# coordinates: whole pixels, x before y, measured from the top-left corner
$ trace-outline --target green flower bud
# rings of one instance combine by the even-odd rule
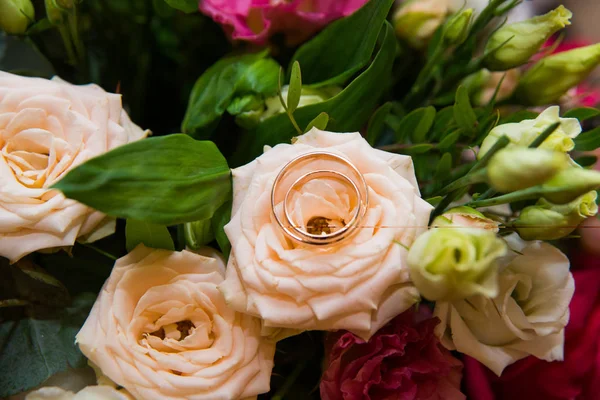
[[[504,26],[498,30],[491,36],[486,45],[485,51],[488,55],[485,60],[485,64],[488,69],[496,71],[504,71],[527,63],[532,56],[539,51],[541,47],[554,33],[570,24],[571,12],[561,5],[554,10],[544,15],[535,17],[528,20]]]
[[[515,191],[542,184],[562,170],[570,167],[570,159],[565,153],[541,149],[519,148],[513,148],[511,149],[503,149],[493,156],[487,167],[488,183],[496,190],[505,193]]]
[[[427,43],[437,29],[444,21],[448,12],[448,6],[445,2],[437,0],[412,0],[406,2],[397,10],[393,16],[393,23],[397,36],[403,39],[415,48],[423,48]]]
[[[537,148],[565,152],[571,151],[574,147],[574,143],[572,139],[578,136],[582,129],[579,122],[576,118],[559,118],[559,106],[552,106],[543,111],[536,119],[530,120],[524,120],[518,123],[511,123],[499,125],[494,128],[483,141],[480,147],[477,157],[480,158],[489,150],[500,137],[505,136],[509,138],[510,142],[507,148],[516,147],[527,147],[549,126],[556,122],[561,122],[561,125]]]
[[[457,14],[450,19],[447,23],[444,30],[444,39],[448,44],[455,45],[459,45],[463,43],[466,39],[469,32],[469,28],[473,12],[473,8],[468,8]]]
[[[565,204],[570,202],[587,193],[600,187],[600,172],[585,169],[577,167],[573,167],[561,171],[541,186],[542,193],[542,197],[552,203],[559,204]]]
[[[517,89],[516,94],[519,100],[526,104],[533,105],[540,105],[549,104],[557,101],[571,88],[576,86],[590,75],[596,66],[600,65],[600,43],[548,56],[541,60],[526,72],[522,78]]]
[[[30,23],[34,21],[35,13],[31,0],[0,0],[0,29],[9,34],[21,34],[25,33]]]
[[[564,205],[555,205],[541,198],[535,206],[525,207],[513,224],[520,236],[525,240],[556,240],[565,237],[574,231],[579,224],[589,217],[596,215],[598,211],[598,207],[596,203],[597,191],[591,191],[571,202]]]
[[[497,292],[497,267],[496,260],[505,254],[506,248],[504,241],[498,238],[494,232],[481,229],[461,229],[433,228],[416,239],[409,251],[408,260],[411,279],[423,297],[433,301],[451,301],[466,298],[476,294],[481,294],[487,297],[494,297]]]
[[[300,100],[297,108],[319,103],[323,102],[338,94],[341,90],[341,88],[332,86],[317,89],[313,89],[305,87],[302,87]],[[277,114],[284,113],[285,111],[278,95],[266,99],[265,101],[266,111],[260,116],[260,121],[263,121]],[[286,85],[282,87],[282,95],[284,99],[287,99],[287,95],[289,87],[290,86]]]
[[[474,209],[466,206],[461,206],[448,210],[433,220],[431,226],[435,228],[442,227],[456,227],[473,228],[489,230],[495,232],[499,230],[497,222],[485,216],[485,215]]]

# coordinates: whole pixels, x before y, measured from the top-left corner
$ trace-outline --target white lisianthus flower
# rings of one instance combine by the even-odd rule
[[[347,329],[366,339],[393,317],[404,311],[419,299],[419,293],[411,283],[406,261],[408,249],[419,234],[426,230],[432,207],[420,197],[411,158],[374,149],[357,133],[332,133],[314,129],[296,139],[293,144],[280,144],[270,149],[251,163],[233,170],[234,199],[231,222],[224,228],[232,246],[225,282],[219,286],[229,303],[235,310],[261,317],[265,328],[287,328],[295,330],[324,330]],[[271,204],[271,193],[276,177],[286,163],[299,156],[317,151],[326,151],[343,157],[352,162],[363,176],[368,187],[369,204],[357,234],[339,243],[325,246],[315,246],[298,243],[288,238],[273,218]],[[327,219],[332,224],[343,224],[351,219],[354,208],[351,189],[335,180],[324,178],[308,182],[292,194],[290,214],[297,226],[309,226],[312,219]],[[314,171],[314,165],[298,165],[297,175]]]
[[[261,337],[261,325],[259,320],[249,315],[240,314],[229,308],[217,287],[223,280],[223,262],[217,258],[209,258],[187,251],[178,252],[150,249],[140,245],[130,253],[117,261],[88,318],[76,338],[81,350],[110,380],[123,387],[137,399],[156,400],[168,399],[175,400],[225,400],[250,398],[269,391],[275,344]]]
[[[76,239],[93,241],[113,233],[115,228],[115,220],[82,204],[66,198],[58,191],[49,188],[75,166],[117,147],[145,137],[148,133],[132,123],[122,107],[120,95],[108,93],[96,85],[75,86],[56,78],[50,80],[17,76],[0,71],[0,255],[14,262],[31,252],[38,250],[73,245]]]
[[[479,295],[462,300],[436,303],[434,314],[442,321],[436,328],[436,333],[446,348],[464,353],[478,360],[499,376],[507,365],[530,355],[548,361],[563,360],[564,330],[569,318],[569,304],[574,292],[574,281],[569,269],[569,260],[563,253],[549,244],[540,241],[524,242],[515,233],[506,239],[509,246],[513,251],[511,256],[504,259],[504,269],[499,276],[499,289],[497,297],[489,298]]]
[[[538,147],[544,149],[565,152],[571,151],[574,147],[574,143],[572,139],[576,138],[582,131],[579,121],[575,118],[561,118],[559,115],[559,106],[551,106],[542,112],[536,119],[524,120],[518,123],[509,123],[496,126],[487,136],[483,141],[477,156],[479,159],[492,147],[499,138],[506,135],[511,140],[507,148],[512,146],[527,147],[547,128],[554,123],[561,122],[561,125]]]
[[[28,394],[25,398],[25,400],[134,400],[125,390],[118,390],[110,386],[102,385],[96,386],[89,386],[76,393],[57,387],[44,387]]]

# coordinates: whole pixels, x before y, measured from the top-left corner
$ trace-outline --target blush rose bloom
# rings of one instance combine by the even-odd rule
[[[296,44],[306,39],[318,30],[334,20],[350,15],[362,6],[368,0],[247,0],[243,1],[235,0],[200,0],[199,10],[209,16],[224,27],[227,32],[231,34],[231,38],[263,45],[272,34],[281,32],[285,34],[290,44]]]
[[[29,394],[25,397],[25,400],[132,400],[134,399],[125,392],[106,385],[99,385],[95,386],[89,386],[76,393],[57,387],[44,387]]]
[[[69,170],[91,158],[102,154],[116,147],[145,137],[147,133],[131,122],[122,107],[120,95],[108,93],[96,85],[75,86],[56,78],[50,80],[17,76],[0,71],[0,255],[14,262],[31,252],[38,250],[73,245],[76,239],[92,241],[111,234],[115,228],[115,220],[86,206],[65,198],[59,191],[50,189],[51,185],[59,181]]]
[[[223,280],[223,263],[215,258],[209,258],[187,251],[178,252],[150,249],[140,245],[130,253],[117,261],[92,310],[76,339],[82,352],[110,379],[124,388],[136,398],[150,400],[227,400],[250,398],[268,391],[275,347],[274,343],[260,337],[261,326],[259,321],[251,316],[238,313],[228,307],[216,286]]]
[[[574,292],[574,281],[569,269],[569,260],[561,251],[549,244],[540,241],[524,242],[515,234],[506,238],[511,255],[500,261],[503,269],[499,275],[499,289],[497,297],[489,298],[479,295],[453,302],[437,302],[434,313],[442,322],[436,329],[436,333],[446,348],[464,353],[483,363],[499,376],[506,366],[530,355],[548,361],[563,360],[564,328],[569,318],[569,304]]]
[[[351,333],[342,331],[328,335],[326,342],[326,354],[325,371],[320,384],[320,392],[322,400],[382,400],[391,399],[414,400],[464,400],[465,396],[460,391],[462,372],[462,363],[440,344],[434,333],[434,328],[440,321],[436,318],[430,318],[431,312],[420,306],[420,312],[416,313],[411,309],[396,317],[380,330],[367,342],[362,340]]]
[[[232,219],[224,228],[232,246],[225,282],[219,286],[233,309],[263,318],[265,334],[271,334],[269,328],[287,328],[295,330],[325,330],[346,329],[366,339],[392,318],[404,311],[419,299],[419,293],[410,281],[407,263],[407,250],[419,234],[426,230],[432,206],[420,198],[411,157],[375,150],[357,133],[332,133],[314,129],[296,138],[293,144],[280,144],[270,149],[251,163],[233,170],[233,198]],[[271,192],[276,176],[286,163],[300,155],[316,151],[325,151],[342,156],[352,162],[363,175],[369,189],[369,206],[357,234],[339,243],[326,246],[303,245],[292,241],[284,235],[272,215]],[[322,217],[335,221],[349,221],[354,209],[348,200],[353,192],[349,187],[329,178],[307,182],[300,190],[289,208],[297,225],[304,226],[313,218]],[[318,160],[315,164],[299,165],[296,174],[327,166]]]

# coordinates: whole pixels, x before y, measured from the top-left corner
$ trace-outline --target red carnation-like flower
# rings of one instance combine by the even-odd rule
[[[434,335],[434,329],[440,319],[430,317],[430,312],[423,306],[417,314],[411,309],[398,316],[380,330],[367,342],[346,331],[340,331],[329,335],[326,340],[326,369],[320,385],[320,393],[323,400],[451,400],[466,399],[460,391],[460,385],[462,374],[462,363],[443,347]]]

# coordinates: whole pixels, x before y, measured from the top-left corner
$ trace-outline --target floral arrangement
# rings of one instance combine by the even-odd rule
[[[574,45],[557,32],[571,24],[572,13],[564,7],[515,23],[505,19],[522,1],[492,0],[485,2],[362,0],[129,0],[0,0],[0,189],[0,397],[30,399],[322,399],[326,400],[395,399],[596,399],[600,377],[600,265],[579,253],[576,227],[597,214],[600,173],[593,168],[600,143],[598,92],[588,78],[600,61],[600,44]]]

